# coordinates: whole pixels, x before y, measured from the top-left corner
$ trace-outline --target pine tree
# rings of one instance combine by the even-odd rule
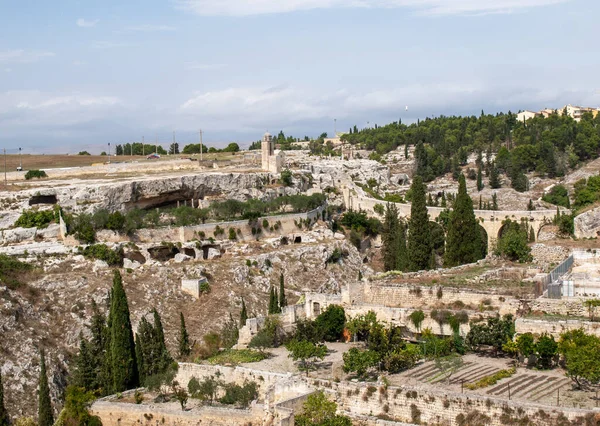
[[[284,277],[282,272],[280,275],[279,300],[279,305],[280,311],[285,307],[287,306],[287,300],[285,295],[284,282]]]
[[[459,179],[459,190],[449,219],[444,262],[444,266],[451,267],[468,263],[472,263],[484,257],[484,248],[476,217],[473,210],[473,204],[471,199],[467,192],[465,179],[462,174]]]
[[[50,391],[46,372],[45,357],[44,349],[40,349],[40,370],[38,396],[38,422],[39,426],[52,426],[54,422],[53,414],[50,396]]]
[[[477,190],[480,191],[484,188],[484,186],[482,178],[482,172],[481,165],[478,169],[477,176]]]
[[[412,193],[411,216],[409,221],[408,240],[408,269],[411,271],[417,271],[427,269],[430,263],[430,258],[432,247],[428,213],[425,200],[425,195],[426,189],[421,176],[415,176],[411,187]]]
[[[497,189],[501,187],[501,182],[500,180],[498,168],[496,166],[495,162],[494,162],[491,167],[489,184],[492,189]]]
[[[179,350],[179,357],[182,358],[188,357],[191,353],[190,341],[189,340],[189,335],[186,328],[184,316],[182,312],[180,312],[180,333],[178,342]]]
[[[10,423],[10,419],[7,411],[4,404],[4,391],[3,386],[1,368],[0,370],[0,426],[9,426]]]
[[[247,310],[244,299],[242,297],[242,306],[240,314],[240,327],[244,327],[248,318]]]
[[[136,360],[134,339],[131,324],[129,308],[126,294],[123,287],[121,276],[118,270],[114,270],[114,274],[112,291],[111,296],[110,323],[110,348],[111,366],[113,382],[113,392],[121,392],[139,386],[139,379]]]

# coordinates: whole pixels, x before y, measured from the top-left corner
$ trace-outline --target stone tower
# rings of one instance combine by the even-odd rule
[[[270,170],[270,160],[274,153],[274,143],[273,136],[268,132],[264,134],[261,145],[262,161],[262,169],[266,171]]]

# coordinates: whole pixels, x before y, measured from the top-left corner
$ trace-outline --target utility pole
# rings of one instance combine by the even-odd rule
[[[110,141],[108,144],[108,164],[110,164],[111,160],[110,144]]]
[[[199,133],[200,137],[200,161],[202,161],[202,155],[203,151],[202,142],[202,137],[203,131],[200,129]]]
[[[21,152],[22,148],[20,146],[19,148],[19,158],[20,164],[19,168],[21,172],[22,170],[22,159]]]

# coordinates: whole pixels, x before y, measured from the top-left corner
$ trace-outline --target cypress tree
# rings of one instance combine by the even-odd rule
[[[140,384],[144,383],[146,379],[146,367],[144,361],[143,345],[140,336],[139,332],[138,333],[135,334],[135,348],[136,360],[138,372],[139,380]],[[138,326],[138,331],[140,330]]]
[[[52,426],[54,422],[53,414],[50,396],[50,391],[46,372],[45,357],[44,349],[40,349],[40,369],[38,397],[38,422],[39,426]]]
[[[110,352],[113,383],[113,392],[120,392],[137,387],[139,384],[139,379],[136,360],[134,339],[131,324],[129,308],[126,294],[123,287],[121,276],[118,270],[114,270],[114,274],[111,298],[111,307],[109,316],[111,322],[110,327],[111,331]]]
[[[398,249],[398,241],[400,237],[399,233],[400,229],[400,224],[396,205],[389,203],[386,206],[382,234],[382,252],[385,271],[395,270],[398,264],[398,258],[399,254]]]
[[[482,178],[482,174],[481,165],[478,169],[477,176],[477,190],[480,191],[482,190],[484,186]]]
[[[190,345],[189,336],[186,328],[184,316],[182,312],[180,312],[180,334],[178,344],[179,342],[179,357],[182,358],[189,356],[191,353],[191,349]]]
[[[242,306],[240,314],[240,327],[244,327],[246,324],[247,318],[248,320],[247,310],[244,299],[242,297]]]
[[[535,242],[535,232],[532,226],[530,228],[529,238],[529,242]]]
[[[83,388],[87,391],[92,391],[96,389],[97,379],[97,371],[95,367],[95,360],[90,348],[90,343],[80,333],[80,339],[79,352],[75,360],[75,365],[73,373],[73,384],[78,387]]]
[[[279,305],[279,298],[277,289],[275,289],[274,292],[274,313],[277,314],[281,312]]]
[[[272,285],[270,288],[269,301],[268,314],[270,315],[275,313],[274,304],[274,289]]]
[[[0,426],[9,426],[10,420],[9,416],[4,404],[4,394],[2,378],[1,369],[0,370]]]
[[[158,363],[157,368],[160,373],[165,372],[173,361],[173,360],[166,346],[163,328],[161,318],[156,309],[153,309],[154,325],[154,340],[158,353]]]
[[[467,192],[465,179],[462,174],[459,179],[459,190],[449,220],[444,261],[445,266],[451,267],[463,264],[474,262],[484,257],[484,249],[481,236],[473,209],[473,204],[471,199]]]
[[[492,196],[492,210],[496,211],[498,210],[497,195],[495,192]]]
[[[426,189],[421,176],[415,176],[411,187],[412,193],[411,216],[409,221],[408,240],[408,267],[410,271],[417,271],[427,269],[430,263],[432,245],[429,222],[429,217],[426,205],[426,200],[425,195]]]
[[[285,307],[287,306],[287,300],[285,295],[284,282],[284,277],[282,272],[280,275],[279,300],[279,305],[280,311]]]
[[[479,201],[479,210],[482,210],[482,205],[483,207],[482,201],[482,197],[480,194]]]
[[[495,162],[494,162],[491,167],[489,184],[491,188],[496,189],[500,188],[501,187],[501,183],[499,175],[499,172],[496,166]]]

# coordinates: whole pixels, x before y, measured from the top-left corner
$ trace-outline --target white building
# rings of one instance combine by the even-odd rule
[[[537,114],[536,112],[525,110],[526,111],[519,112],[517,115],[517,121],[524,122],[529,119],[534,118]]]

